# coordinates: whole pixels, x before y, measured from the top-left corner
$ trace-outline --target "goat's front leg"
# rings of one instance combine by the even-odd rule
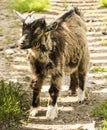
[[[31,86],[32,90],[33,88],[33,94],[32,105],[30,111],[30,116],[35,116],[38,112],[38,108],[40,104],[40,96],[41,88],[43,83],[43,79],[42,78],[38,78],[38,80],[37,81],[33,80],[32,79]]]
[[[56,118],[58,116],[57,101],[57,100],[61,86],[62,82],[62,76],[59,72],[59,74],[53,75],[52,76],[50,90],[49,88],[50,99],[48,105],[48,109],[46,115],[47,118],[52,120]]]

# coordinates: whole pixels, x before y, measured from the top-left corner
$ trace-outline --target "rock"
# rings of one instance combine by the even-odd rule
[[[6,52],[5,53],[10,55],[14,54],[14,50],[12,49],[8,49],[4,51]]]

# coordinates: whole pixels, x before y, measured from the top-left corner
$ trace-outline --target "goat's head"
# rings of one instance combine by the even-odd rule
[[[22,49],[26,49],[31,48],[35,45],[38,44],[39,41],[44,34],[56,28],[57,27],[57,23],[55,21],[54,23],[47,26],[46,23],[44,16],[43,18],[41,18],[37,19],[33,17],[33,15],[32,14],[34,13],[27,14],[29,15],[25,18],[18,12],[16,10],[15,12],[19,17],[23,23],[22,32],[22,36],[20,40],[19,41],[19,47]]]

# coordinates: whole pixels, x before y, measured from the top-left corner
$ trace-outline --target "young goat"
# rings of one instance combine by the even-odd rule
[[[85,83],[87,71],[89,60],[89,55],[87,42],[86,35],[86,27],[84,21],[77,10],[74,7],[59,18],[52,23],[48,25],[47,26],[45,18],[40,18],[38,19],[34,18],[32,13],[30,13],[25,19],[19,12],[15,11],[15,12],[21,19],[23,23],[22,34],[22,36],[19,42],[19,45],[21,49],[28,49],[28,57],[30,64],[32,75],[31,88],[32,86],[33,92],[33,96],[32,107],[30,113],[31,117],[36,115],[38,111],[38,107],[40,103],[40,93],[43,83],[44,79],[48,76],[46,75],[51,75],[51,81],[50,90],[49,88],[50,99],[48,105],[48,109],[46,114],[47,118],[52,119],[56,118],[58,113],[57,106],[57,101],[59,93],[61,86],[62,80],[64,73],[68,72],[70,75],[71,80],[70,83],[70,89],[72,93],[76,93],[76,88],[78,88],[78,100],[79,102],[83,102],[85,98]]]

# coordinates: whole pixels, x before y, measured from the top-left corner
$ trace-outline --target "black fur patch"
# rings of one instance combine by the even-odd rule
[[[52,84],[49,90],[50,95],[52,100],[49,101],[49,105],[55,106],[54,105],[56,104],[59,92],[58,89],[57,89],[55,84]]]
[[[40,104],[40,98],[38,94],[39,94],[39,91],[33,90],[33,95],[32,106],[34,107],[38,107]]]
[[[43,73],[46,68],[46,66],[47,64],[43,62],[38,61],[40,60],[35,60],[34,64],[36,69],[36,73],[38,74]]]
[[[71,14],[75,11],[73,10],[71,10],[67,12],[59,18],[57,20],[58,24],[61,24],[65,19],[71,15],[73,15]]]

